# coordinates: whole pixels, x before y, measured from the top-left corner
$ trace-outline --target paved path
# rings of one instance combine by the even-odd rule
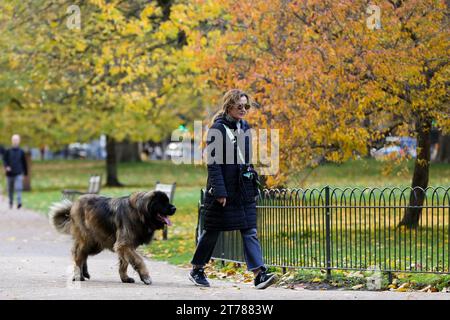
[[[294,290],[272,287],[262,291],[256,290],[249,284],[238,284],[222,280],[211,280],[212,288],[200,288],[193,286],[187,278],[187,270],[158,261],[146,260],[153,282],[151,286],[144,285],[139,281],[134,284],[123,284],[119,280],[116,255],[106,251],[89,259],[90,281],[72,283],[70,275],[71,269],[70,251],[71,241],[69,236],[58,234],[52,229],[43,215],[27,210],[8,210],[5,201],[0,200],[0,299],[168,299],[172,300],[197,299],[229,299],[244,300],[251,299],[258,300],[283,299],[387,299],[391,300],[402,299],[450,299],[450,294],[402,293],[387,292]],[[129,274],[138,280],[137,274],[130,270]]]

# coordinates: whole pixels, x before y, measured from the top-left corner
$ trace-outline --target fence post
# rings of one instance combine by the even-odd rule
[[[325,212],[326,234],[326,267],[327,279],[331,279],[331,232],[330,227],[331,229],[330,216],[330,187],[327,185],[325,188]]]

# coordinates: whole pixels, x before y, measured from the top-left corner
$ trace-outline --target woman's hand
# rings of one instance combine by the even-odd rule
[[[223,208],[226,204],[226,197],[220,197],[222,198],[217,198],[217,200],[221,205],[222,203]]]

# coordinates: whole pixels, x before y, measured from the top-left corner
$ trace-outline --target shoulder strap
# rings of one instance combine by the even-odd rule
[[[229,127],[224,124],[223,125],[226,131],[227,135],[231,141],[232,142],[237,144],[237,142],[236,138]],[[238,155],[242,164],[245,164],[245,161],[243,156],[239,147],[239,145],[237,145],[237,149]]]

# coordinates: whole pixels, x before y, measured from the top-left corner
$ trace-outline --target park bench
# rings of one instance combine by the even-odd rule
[[[172,184],[163,184],[158,181],[156,182],[155,191],[161,191],[167,194],[167,195],[169,199],[170,203],[172,203],[174,196],[176,184],[175,182]],[[163,240],[167,240],[168,238],[168,229],[167,225],[165,225],[163,231]]]
[[[97,194],[100,192],[101,184],[101,176],[99,175],[91,175],[89,179],[89,184],[86,192],[84,192],[76,190],[70,190],[68,189],[62,190],[63,199],[67,199],[72,200],[78,195],[91,194]]]

